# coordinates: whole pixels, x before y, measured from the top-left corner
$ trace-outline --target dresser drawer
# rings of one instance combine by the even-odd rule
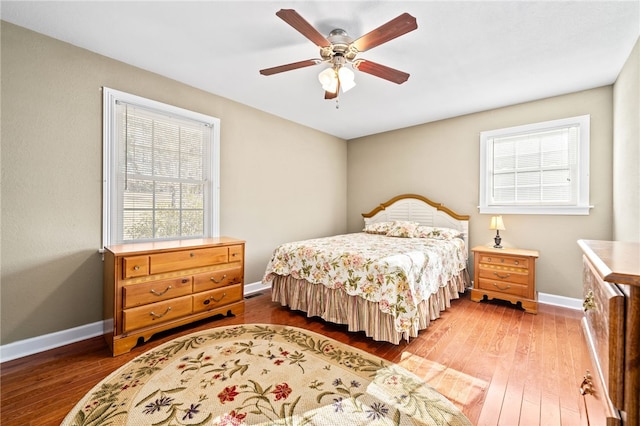
[[[585,311],[584,315],[585,327],[593,346],[594,357],[599,363],[603,381],[610,398],[615,406],[622,407],[624,398],[623,388],[624,378],[624,295],[616,285],[602,280],[593,267],[583,256],[583,283],[584,299],[583,306]]]
[[[519,270],[516,268],[504,268],[500,266],[480,264],[479,267],[479,277],[496,281],[496,282],[501,281],[520,284],[526,286],[529,281],[528,270]]]
[[[193,289],[194,293],[213,289],[233,284],[242,283],[243,271],[242,267],[237,267],[235,268],[223,269],[195,275],[194,278],[194,284]]]
[[[234,246],[229,246],[229,262],[231,262],[242,261],[244,252],[243,245],[232,245]]]
[[[589,353],[589,360],[579,388],[579,392],[582,396],[585,410],[586,420],[583,425],[594,426],[604,425],[609,426],[618,426],[622,424],[619,411],[614,406],[606,390],[607,389],[603,377],[598,373],[602,370],[596,354],[594,341],[590,332],[585,318],[582,319],[581,326],[582,332],[586,342]]]
[[[529,289],[527,285],[523,285],[516,283],[498,280],[495,280],[480,278],[478,284],[478,288],[482,290],[486,290],[506,294],[523,297],[527,297]]]
[[[127,332],[186,316],[192,313],[192,296],[185,296],[177,298],[129,309],[123,310],[123,331]]]
[[[181,296],[191,294],[192,290],[192,277],[189,276],[172,279],[123,286],[123,303],[124,309],[156,302]]]
[[[242,300],[242,283],[209,291],[197,294],[193,296],[193,309],[195,313],[202,312]]]
[[[122,263],[123,279],[131,278],[149,275],[149,256],[130,256],[122,258]]]
[[[183,250],[165,253],[153,254],[149,256],[150,260],[150,273],[155,274],[185,269],[196,268],[225,263],[227,263],[229,258],[229,249],[226,245],[225,247],[219,247],[199,249]]]
[[[484,254],[484,253],[480,255],[479,262],[488,264],[504,266],[505,267],[513,267],[527,269],[529,268],[529,262],[528,258],[524,257],[510,256],[506,255],[490,254]]]

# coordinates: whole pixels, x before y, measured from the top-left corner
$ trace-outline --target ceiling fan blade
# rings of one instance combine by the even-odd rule
[[[410,74],[398,70],[363,59],[360,59],[353,62],[353,67],[358,70],[372,75],[398,84],[401,84],[408,80]]]
[[[325,91],[325,94],[324,99],[326,100],[330,99],[334,99],[338,97],[338,94],[340,90],[340,80],[338,79],[337,78],[335,92]]]
[[[287,71],[293,70],[310,66],[317,65],[323,61],[319,59],[310,59],[293,63],[287,64],[265,69],[259,70],[260,74],[267,76]]]
[[[397,17],[357,39],[350,44],[360,52],[362,52],[377,46],[414,30],[417,29],[417,22],[415,17],[407,13],[404,13]]]
[[[335,92],[335,93],[327,91],[325,91],[324,99],[326,100],[335,99],[338,95],[338,91]]]
[[[319,47],[324,47],[332,45],[326,38],[293,9],[281,9],[275,14]]]

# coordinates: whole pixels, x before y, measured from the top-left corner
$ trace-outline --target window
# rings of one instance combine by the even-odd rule
[[[585,215],[589,213],[589,143],[590,116],[575,117],[503,129],[481,132],[480,139],[480,213],[493,214],[562,214]]]
[[[219,119],[186,110],[108,88],[103,88],[103,245],[148,241],[218,236],[219,230]]]

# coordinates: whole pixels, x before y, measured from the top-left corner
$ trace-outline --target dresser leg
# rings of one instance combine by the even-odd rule
[[[475,289],[471,289],[470,299],[475,302],[479,302],[482,300],[483,300],[485,294],[482,292]]]
[[[535,301],[526,300],[522,300],[521,303],[522,306],[526,313],[527,312],[533,314],[537,314],[538,308],[538,303]]]

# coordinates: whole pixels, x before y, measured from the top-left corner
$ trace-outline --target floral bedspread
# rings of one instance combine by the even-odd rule
[[[451,279],[467,267],[467,250],[463,239],[400,238],[366,233],[354,233],[329,237],[286,243],[277,248],[267,266],[263,281],[268,284],[277,275],[303,279],[315,284],[322,284],[333,289],[343,289],[347,293],[379,304],[381,311],[392,315],[395,319],[395,327],[398,332],[408,331],[416,320],[418,305],[435,293]]]

